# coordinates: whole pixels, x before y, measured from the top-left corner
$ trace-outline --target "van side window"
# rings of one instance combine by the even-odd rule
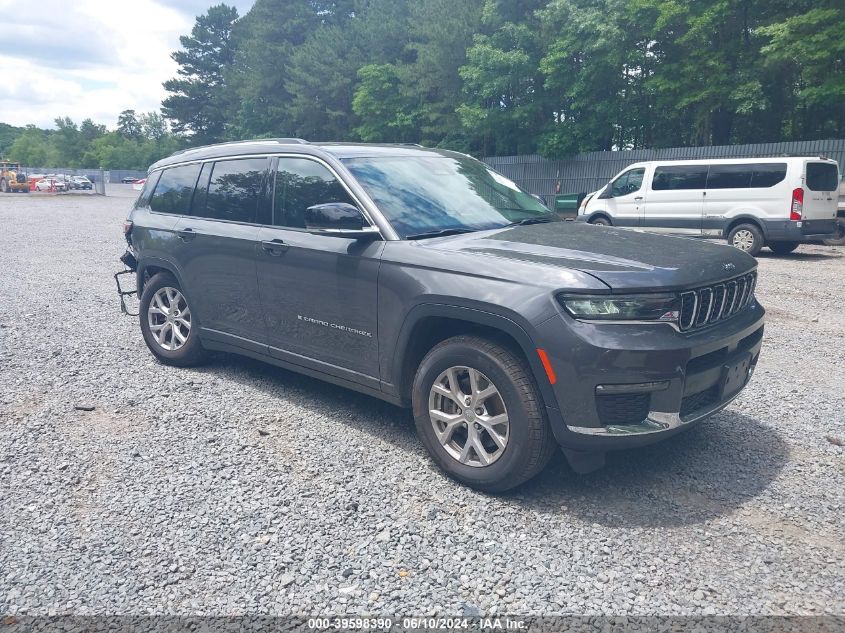
[[[240,222],[254,222],[262,187],[263,180],[268,162],[266,158],[249,158],[218,161],[214,163],[209,182],[205,210],[201,215],[206,218]]]
[[[771,187],[781,182],[786,178],[787,168],[787,163],[761,163],[752,165],[753,171],[751,183],[751,188],[766,188]]]
[[[722,189],[749,188],[751,183],[754,165],[749,164],[721,164],[710,166],[706,188],[709,189]]]
[[[677,190],[704,189],[706,185],[708,169],[708,165],[687,165],[673,166],[656,167],[654,178],[653,177],[652,189],[656,191],[665,190]]]
[[[637,168],[629,171],[623,174],[613,181],[611,193],[613,197],[619,197],[639,191],[642,186],[645,170],[644,168]]]
[[[273,203],[273,225],[294,228],[305,228],[305,210],[310,206],[333,202],[343,202],[355,205],[354,201],[337,178],[324,166],[313,160],[297,158],[279,158],[275,179]]]
[[[838,169],[833,163],[809,162],[806,165],[806,186],[812,191],[836,191],[838,188]]]
[[[150,201],[150,207],[154,212],[165,213],[183,214],[188,213],[194,189],[201,167],[199,163],[179,166],[167,169],[162,172]]]

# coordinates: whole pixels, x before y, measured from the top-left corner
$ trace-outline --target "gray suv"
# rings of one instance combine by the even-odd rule
[[[163,363],[181,366],[197,365],[215,350],[247,355],[412,409],[419,436],[435,462],[451,477],[476,488],[496,493],[518,485],[541,471],[559,444],[575,471],[586,472],[602,466],[607,451],[643,445],[672,436],[725,407],[746,385],[760,357],[764,311],[755,298],[755,258],[729,246],[562,221],[531,195],[480,162],[462,154],[407,145],[312,144],[293,138],[223,144],[184,151],[152,165],[144,188],[124,227],[129,250],[121,259],[134,273],[142,334],[151,352]]]

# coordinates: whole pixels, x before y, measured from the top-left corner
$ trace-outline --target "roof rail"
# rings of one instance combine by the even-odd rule
[[[219,146],[223,146],[243,144],[252,144],[271,143],[273,142],[281,144],[310,144],[309,141],[299,138],[292,137],[288,138],[269,138],[251,139],[236,141],[232,141],[206,145],[191,147],[179,150],[171,154],[171,156],[176,156],[187,152]]]

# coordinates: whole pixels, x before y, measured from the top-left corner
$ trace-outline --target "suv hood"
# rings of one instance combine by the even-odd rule
[[[632,230],[590,225],[577,222],[553,222],[425,240],[424,246],[438,250],[481,255],[585,272],[600,280],[615,292],[636,292],[676,290],[701,286],[737,276],[756,268],[756,259],[733,247],[703,240],[666,236]]]

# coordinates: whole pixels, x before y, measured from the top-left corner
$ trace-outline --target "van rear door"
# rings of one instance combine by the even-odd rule
[[[805,221],[830,220],[836,218],[838,202],[839,176],[838,166],[836,162],[831,160],[806,160],[804,174],[804,194],[802,218]]]

